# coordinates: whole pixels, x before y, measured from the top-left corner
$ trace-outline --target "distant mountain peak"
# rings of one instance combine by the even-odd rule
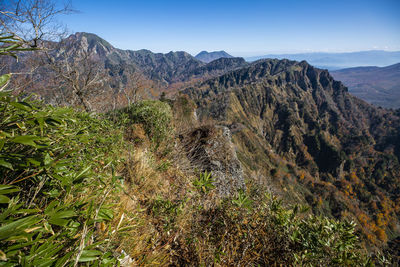
[[[78,43],[76,42],[81,42],[85,39],[89,48],[91,48],[95,46],[101,45],[104,49],[109,50],[113,49],[114,47],[108,42],[97,35],[92,33],[82,32],[76,32],[75,34],[71,34],[67,39],[68,41]]]
[[[215,51],[211,52],[205,51],[201,51],[200,53],[195,56],[195,58],[203,62],[208,63],[214,60],[221,58],[233,58],[233,56],[222,50],[220,51]]]

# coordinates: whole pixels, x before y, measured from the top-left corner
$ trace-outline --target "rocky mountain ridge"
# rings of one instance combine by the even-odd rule
[[[107,42],[94,34],[86,33],[77,33],[68,37],[63,43],[59,50],[70,49],[77,50],[81,49],[93,52],[113,75],[117,75],[129,69],[134,69],[144,74],[148,79],[159,82],[163,85],[168,85],[177,82],[182,82],[205,75],[214,76],[229,70],[244,66],[247,63],[241,58],[224,59],[215,61],[211,61],[207,64],[195,58],[188,53],[183,51],[171,52],[165,54],[159,53],[154,53],[149,50],[144,49],[136,51],[128,50],[123,50],[115,48]],[[120,67],[117,74],[116,70]]]
[[[126,98],[127,90],[141,91],[140,96],[146,98],[157,98],[164,90],[175,91],[180,88],[182,84],[195,82],[218,76],[226,72],[248,65],[243,58],[221,58],[209,63],[202,62],[184,51],[170,52],[165,54],[152,52],[144,49],[136,51],[117,49],[103,39],[92,33],[79,32],[72,35],[58,43],[45,43],[46,50],[55,63],[64,62],[75,63],[81,61],[88,62],[82,59],[86,56],[92,61],[93,68],[79,71],[84,73],[95,72],[105,80],[102,87],[86,94],[88,101],[93,103],[94,109],[99,110],[109,109],[113,106],[100,104],[106,102],[103,98],[115,98],[117,104]],[[50,86],[45,82],[51,83],[51,87],[55,87],[55,77],[60,75],[54,72],[54,67],[49,64],[47,57],[43,55],[41,61],[33,63],[37,65],[32,68],[32,58],[38,59],[36,54],[33,58],[30,53],[21,54],[18,65],[14,59],[4,59],[2,72],[24,72],[28,73],[34,68],[38,74],[33,73],[41,81],[39,86],[26,88],[27,91],[38,93],[49,103],[62,103],[66,104],[64,99],[72,97],[68,95],[60,97],[60,92],[56,93],[52,91],[41,90]],[[59,70],[66,69],[66,66],[58,66]],[[85,76],[78,73],[76,75]],[[80,63],[77,65],[85,65]]]

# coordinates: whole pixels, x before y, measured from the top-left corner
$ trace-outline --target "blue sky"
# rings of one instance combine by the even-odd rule
[[[105,39],[117,48],[136,50],[144,48],[155,52],[184,51],[195,54],[203,50],[224,50],[234,55],[241,56],[258,55],[268,53],[286,53],[323,51],[334,52],[342,52],[368,50],[400,50],[400,0],[266,0],[228,1],[224,0],[204,1],[158,0],[125,1],[119,0],[72,0],[73,7],[81,12],[60,18],[72,32],[89,32],[94,33]]]

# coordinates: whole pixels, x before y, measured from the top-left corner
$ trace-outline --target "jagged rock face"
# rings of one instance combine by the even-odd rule
[[[360,138],[364,136],[374,139],[376,143],[381,144],[385,143],[385,133],[396,131],[395,127],[388,127],[387,122],[399,123],[399,118],[387,111],[378,109],[348,94],[347,89],[340,82],[334,81],[327,71],[317,69],[304,62],[266,60],[205,82],[199,88],[190,88],[184,91],[196,101],[198,106],[197,114],[204,117],[208,116],[227,123],[242,123],[264,138],[276,151],[290,157],[295,160],[299,157],[305,156],[300,148],[303,143],[307,145],[312,149],[307,152],[312,155],[317,162],[324,161],[318,157],[329,157],[333,162],[330,167],[317,164],[323,172],[334,172],[343,161],[334,159],[341,156],[337,151],[342,150],[347,151],[354,138]]]
[[[399,154],[400,117],[392,111],[377,108],[349,94],[346,87],[331,77],[327,71],[315,68],[306,63],[284,60],[262,60],[240,69],[203,82],[200,86],[187,88],[183,91],[196,102],[197,108],[196,113],[200,119],[211,117],[219,123],[230,126],[239,124],[246,127],[234,133],[233,138],[239,157],[247,173],[258,173],[289,197],[298,195],[310,204],[315,212],[322,212],[337,217],[350,216],[350,219],[357,220],[361,213],[366,214],[370,221],[364,228],[366,235],[374,235],[379,227],[389,232],[400,232],[400,219],[395,208],[400,198],[400,175]],[[376,219],[379,212],[384,213],[393,224],[389,227]],[[376,202],[385,207],[385,211],[370,207]],[[380,226],[367,228],[373,223]],[[304,182],[304,176],[308,177],[308,182]],[[384,243],[386,238],[380,238]]]
[[[100,57],[104,57],[110,54],[115,48],[105,40],[93,34],[86,33],[82,32],[78,32],[77,34],[71,35],[67,38],[63,40],[64,44],[60,49],[61,50],[65,49],[76,50],[80,50],[82,49],[88,51],[92,51]],[[75,51],[78,53],[80,51]]]
[[[204,126],[195,129],[187,133],[180,136],[180,139],[184,150],[194,168],[203,171],[211,172],[217,190],[219,195],[224,196],[234,195],[239,189],[244,189],[245,187],[243,171],[240,161],[238,160],[234,146],[231,140],[231,132],[226,126]]]
[[[174,52],[170,52],[166,54],[156,53],[147,50],[131,51],[125,51],[119,50],[119,52],[125,56],[127,56],[122,59],[127,62],[133,63],[149,78],[160,82],[166,85],[176,82],[182,81],[188,73],[190,73],[196,69],[204,65],[203,63],[197,60],[187,53],[182,51]]]

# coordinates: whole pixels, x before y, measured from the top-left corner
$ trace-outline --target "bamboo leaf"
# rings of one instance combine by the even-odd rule
[[[74,183],[78,182],[84,179],[87,174],[91,168],[91,166],[90,166],[86,168],[82,171],[76,176],[75,175],[74,182]]]
[[[87,257],[80,257],[78,262],[88,262],[93,261],[98,259],[98,257],[91,257],[85,256]]]
[[[103,208],[101,209],[100,210],[98,216],[99,219],[108,220],[112,220],[113,218],[113,211],[110,209]]]
[[[6,139],[4,138],[2,139],[0,139],[0,151],[3,149]]]
[[[8,197],[4,195],[0,195],[0,204],[4,204],[9,203],[10,199]]]
[[[98,259],[98,256],[102,255],[103,253],[99,251],[95,250],[84,250],[81,255],[79,259],[79,262],[86,262],[93,261]]]
[[[41,138],[37,136],[33,135],[24,135],[22,136],[18,136],[10,140],[12,141],[12,142],[21,144],[28,145],[36,147],[38,145],[34,142],[40,140]]]
[[[8,162],[3,159],[0,159],[0,166],[2,166],[9,169],[13,170],[13,168],[12,164]]]
[[[11,74],[3,74],[5,75],[1,75],[0,78],[0,87],[2,87],[7,84],[7,83],[9,80],[11,76]]]
[[[65,264],[67,264],[70,259],[71,261],[71,259],[73,255],[73,251],[72,251],[68,253],[63,257],[57,260],[56,264],[55,262],[55,267],[62,267],[67,265]]]
[[[9,239],[9,238],[18,234],[23,231],[23,230],[33,226],[41,220],[42,219],[35,215],[20,219],[11,223],[4,225],[0,227],[0,240]]]
[[[64,211],[61,211],[49,214],[49,223],[60,226],[64,226],[68,224],[69,220],[66,219],[76,216],[74,215],[76,215],[74,211],[72,210],[68,210]]]
[[[33,107],[29,104],[25,102],[11,102],[10,105],[11,105],[18,109],[26,111],[31,111]]]
[[[20,191],[20,188],[10,185],[0,185],[0,194],[4,194],[3,195],[11,193]]]
[[[48,222],[54,225],[61,226],[66,226],[68,224],[69,220],[64,219],[55,217],[53,218],[51,218],[47,221],[50,221]]]

